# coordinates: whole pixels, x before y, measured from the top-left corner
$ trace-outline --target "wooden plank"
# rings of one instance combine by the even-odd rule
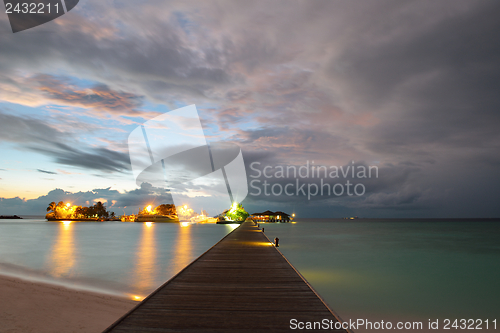
[[[245,222],[222,240],[150,295],[107,329],[103,332],[261,332],[265,331],[276,332],[295,331],[290,329],[290,319],[305,322],[317,322],[326,319],[335,323],[340,320],[305,280],[273,245],[261,230],[252,222]],[[331,332],[346,332],[346,330],[327,330]],[[316,330],[306,330],[311,333]]]

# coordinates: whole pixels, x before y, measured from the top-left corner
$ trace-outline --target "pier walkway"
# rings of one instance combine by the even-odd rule
[[[262,231],[252,222],[245,222],[215,245],[174,277],[159,288],[112,325],[105,332],[278,332],[301,331],[290,329],[290,320],[295,319],[299,322],[320,322],[325,319],[333,324],[338,321],[335,315],[287,260],[269,241]],[[344,330],[332,330],[319,329],[316,331],[347,332]],[[306,330],[311,333],[317,330]]]

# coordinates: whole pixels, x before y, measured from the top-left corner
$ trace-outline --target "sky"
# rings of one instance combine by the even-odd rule
[[[6,14],[0,15],[0,214],[45,214],[48,203],[61,200],[85,206],[101,200],[116,214],[133,213],[148,203],[168,203],[172,199],[165,190],[148,183],[137,184],[131,170],[127,139],[129,134],[143,123],[166,112],[195,103],[207,141],[237,143],[244,158],[250,192],[242,204],[251,213],[269,209],[296,213],[298,217],[500,217],[500,34],[500,3],[493,1],[278,1],[171,1],[83,0],[70,12],[46,24],[13,34]],[[327,177],[303,177],[278,170],[313,170],[313,166],[325,166],[329,172]],[[338,192],[311,195],[326,183]],[[357,177],[358,170],[378,170],[369,177]],[[204,193],[201,186],[191,193]]]

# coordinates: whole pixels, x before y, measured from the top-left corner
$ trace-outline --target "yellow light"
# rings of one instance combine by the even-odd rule
[[[69,208],[71,205],[70,203],[67,203],[66,206],[67,207]]]
[[[184,205],[184,209],[187,209],[187,205]]]
[[[136,301],[141,301],[142,299],[142,297],[141,296],[137,296],[135,295],[131,298]]]
[[[71,221],[63,221],[64,226],[65,225],[67,225],[71,224]]]
[[[187,222],[181,222],[181,226],[184,227],[190,226],[189,225],[189,223]]]
[[[152,206],[150,205],[149,204],[146,208],[146,209],[148,212],[152,212]]]
[[[295,217],[295,214],[293,212],[292,217]]]
[[[247,244],[252,246],[256,246],[269,247],[274,246],[274,244],[270,242],[256,242],[250,241],[248,242],[243,242],[243,244]]]
[[[145,222],[145,223],[147,227],[151,227],[152,226],[152,222]]]

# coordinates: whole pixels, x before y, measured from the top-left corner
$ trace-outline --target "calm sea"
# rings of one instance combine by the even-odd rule
[[[500,223],[480,221],[390,220],[339,220],[300,219],[294,224],[262,224],[269,238],[279,237],[281,251],[337,313],[344,318],[367,318],[375,320],[431,319],[440,318],[500,319]],[[120,295],[142,298],[171,277],[227,234],[235,226],[199,224],[157,224],[112,222],[98,223],[86,222],[72,223],[46,222],[42,220],[0,220],[0,272]]]
[[[300,219],[294,224],[262,224],[268,237],[280,239],[280,250],[325,300],[343,319],[370,318],[374,320],[384,319],[388,320],[412,318],[429,319],[443,318],[456,319],[495,319],[500,323],[500,222],[487,221],[433,220],[386,220]]]
[[[234,229],[238,225],[221,225],[173,223],[73,222],[47,222],[42,219],[25,219],[23,220],[0,220],[0,273],[26,278],[33,280],[60,284],[75,288],[108,293],[140,300],[169,279]]]

